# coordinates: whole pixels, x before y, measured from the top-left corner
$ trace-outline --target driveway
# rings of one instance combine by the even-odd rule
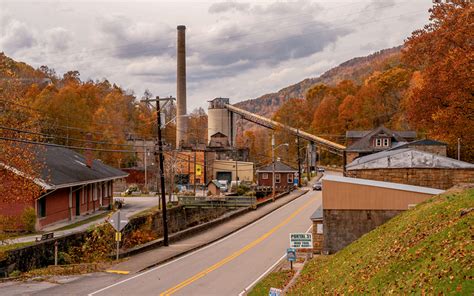
[[[124,205],[121,209],[121,213],[125,213],[126,217],[130,217],[137,213],[147,209],[158,205],[159,196],[141,197],[135,197],[131,196],[133,197],[114,197],[114,201],[116,199],[124,199],[125,204]]]

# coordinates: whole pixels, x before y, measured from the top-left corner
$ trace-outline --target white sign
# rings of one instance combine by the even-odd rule
[[[280,289],[275,288],[271,287],[269,292],[269,296],[278,296],[282,295],[282,292],[284,292]]]
[[[323,234],[323,224],[317,224],[317,234]]]
[[[312,234],[310,233],[290,233],[290,247],[298,249],[313,248]]]
[[[125,217],[122,218],[121,215],[120,210],[117,210],[108,221],[114,228],[116,231],[120,231],[128,224],[129,220]]]

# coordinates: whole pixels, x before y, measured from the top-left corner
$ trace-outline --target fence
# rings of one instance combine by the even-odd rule
[[[203,208],[212,208],[223,207],[232,208],[249,207],[256,208],[257,201],[255,196],[231,196],[219,198],[213,197],[212,198],[208,197],[181,196],[180,196],[178,198],[179,204],[184,206],[186,208],[200,207]]]

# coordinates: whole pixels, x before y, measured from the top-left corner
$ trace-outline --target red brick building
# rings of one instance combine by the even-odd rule
[[[298,170],[293,168],[286,164],[280,161],[275,161],[275,188],[277,192],[282,192],[293,188],[294,184],[294,179],[298,171]],[[269,164],[258,169],[257,172],[257,178],[258,186],[272,187],[273,177],[273,164]]]
[[[84,156],[72,150],[60,147],[45,146],[37,151],[35,161],[41,163],[41,171],[39,178],[32,178],[13,168],[6,166],[0,167],[0,173],[12,175],[11,181],[18,180],[18,176],[28,179],[37,186],[41,187],[42,193],[38,196],[34,197],[31,202],[0,202],[0,216],[16,216],[20,217],[26,208],[31,207],[35,209],[37,216],[37,230],[46,226],[61,221],[74,220],[76,217],[94,212],[100,209],[108,208],[113,199],[113,184],[114,180],[126,177],[126,173],[104,164],[100,161],[91,159],[87,161]]]

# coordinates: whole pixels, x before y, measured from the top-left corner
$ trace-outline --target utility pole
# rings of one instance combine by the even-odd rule
[[[148,192],[148,188],[147,175],[147,148],[145,143],[144,152],[144,169],[145,177],[144,175],[145,179],[145,192],[149,193]]]
[[[275,144],[274,133],[272,133],[271,145],[272,147],[272,201],[275,201],[275,157],[274,153],[275,149]]]
[[[163,225],[163,246],[169,246],[168,233],[167,208],[166,205],[165,184],[164,169],[164,162],[163,147],[161,125],[161,116],[160,101],[164,101],[166,105],[166,103],[174,99],[172,97],[161,99],[157,95],[156,99],[150,99],[148,98],[141,101],[148,103],[152,102],[156,102],[157,118],[157,125],[158,147],[158,152],[155,152],[155,156],[159,162],[159,168],[161,196],[162,211]]]
[[[457,159],[460,160],[461,146],[461,138],[458,138],[457,141]]]
[[[298,187],[301,187],[301,167],[300,150],[300,139],[298,135],[299,134],[299,130],[297,130],[297,150],[298,168]]]
[[[307,174],[308,184],[311,180],[310,163],[310,152],[311,154],[309,147],[310,149],[310,144],[308,144],[307,149],[306,157],[307,163]]]
[[[196,195],[196,149],[194,149],[194,161],[193,178],[193,186],[194,184],[193,188],[194,196]]]

